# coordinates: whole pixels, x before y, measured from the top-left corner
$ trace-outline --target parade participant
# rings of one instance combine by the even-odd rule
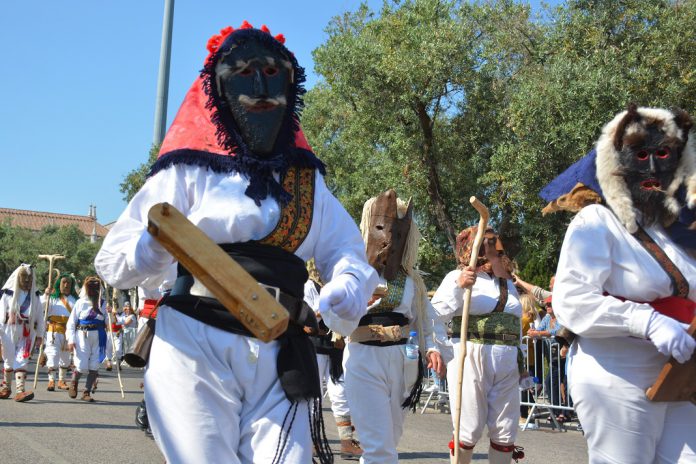
[[[89,402],[95,401],[91,395],[94,386],[97,379],[99,366],[106,356],[106,344],[107,334],[106,330],[107,312],[106,302],[101,294],[101,282],[97,276],[90,276],[85,279],[80,297],[76,302],[70,315],[67,325],[66,333],[69,349],[73,351],[75,367],[68,391],[70,397],[74,399],[78,393],[79,381],[82,375],[86,375],[86,383],[81,400]]]
[[[340,442],[340,457],[345,460],[358,460],[363,452],[358,441],[355,436],[355,429],[352,422],[348,401],[345,391],[345,383],[342,363],[345,344],[343,337],[329,330],[321,318],[319,311],[319,302],[320,290],[323,284],[312,259],[307,264],[309,279],[304,286],[304,300],[315,313],[318,320],[318,329],[306,327],[316,351],[320,385],[325,384],[338,431]]]
[[[448,385],[458,385],[459,358],[464,289],[471,288],[471,301],[469,311],[468,333],[462,389],[459,445],[460,449],[458,464],[471,462],[474,447],[482,436],[484,428],[488,427],[490,441],[488,457],[490,464],[506,464],[521,457],[521,451],[514,444],[516,438],[520,413],[519,380],[523,370],[520,346],[522,308],[510,273],[509,264],[499,237],[490,227],[485,232],[475,271],[468,268],[478,225],[462,230],[456,239],[456,251],[459,267],[447,274],[431,300],[433,306],[443,322],[452,321],[452,339],[455,355],[447,367]],[[452,389],[450,396],[450,411],[457,411],[456,396]],[[454,451],[454,439],[450,444],[450,451]],[[453,424],[457,420],[453,413]]]
[[[0,390],[0,399],[8,399],[12,392],[11,388],[12,374],[15,373],[16,387],[16,393],[14,400],[18,402],[26,402],[34,398],[34,392],[25,390],[26,376],[26,368],[34,346],[35,341],[39,346],[42,340],[40,334],[44,333],[44,322],[39,293],[36,290],[34,271],[29,264],[22,264],[12,273],[0,292],[0,337],[2,337],[3,381]]]
[[[302,105],[304,72],[285,45],[283,35],[272,36],[265,26],[257,30],[246,22],[238,29],[227,27],[208,41],[209,54],[201,74],[189,91],[163,143],[160,154],[145,183],[108,234],[94,263],[99,273],[113,286],[156,288],[166,277],[173,259],[147,231],[149,209],[158,202],[168,202],[217,243],[261,283],[265,284],[289,311],[292,321],[284,335],[268,343],[259,341],[212,296],[182,265],[172,292],[158,309],[156,331],[145,376],[145,396],[154,437],[168,462],[311,462],[313,441],[321,463],[332,459],[326,441],[321,439],[323,427],[317,407],[320,393],[314,350],[302,328],[312,312],[302,311],[303,287],[307,277],[304,261],[312,257],[325,282],[320,297],[321,316],[332,315],[335,324],[355,327],[376,284],[376,275],[366,261],[357,226],[326,186],[323,176],[324,166],[310,150],[299,127],[298,112]]]
[[[576,334],[568,355],[569,391],[587,438],[590,463],[667,462],[696,463],[694,435],[696,428],[696,405],[686,402],[650,402],[644,393],[655,381],[670,356],[682,364],[692,357],[696,342],[684,329],[694,319],[696,260],[689,252],[696,234],[691,230],[676,240],[674,230],[687,229],[677,221],[681,205],[677,193],[681,186],[687,187],[689,205],[696,203],[696,151],[688,133],[693,123],[686,112],[631,106],[604,126],[595,149],[542,190],[542,196],[551,203],[545,210],[559,207],[578,212],[567,229],[559,260],[553,298],[554,308],[559,322]]]
[[[386,286],[386,295],[373,298],[365,316],[360,319],[359,327],[351,333],[344,355],[345,383],[353,420],[360,435],[363,452],[361,463],[398,463],[397,446],[402,434],[406,409],[416,407],[421,390],[423,367],[422,357],[427,359],[428,367],[436,370],[440,376],[444,376],[444,364],[433,339],[433,320],[436,316],[430,305],[423,281],[415,268],[421,236],[413,218],[412,204],[399,200],[394,190],[389,190],[365,202],[361,222],[361,227],[369,262],[379,274],[382,288]],[[412,329],[417,331],[420,351],[407,354],[405,344]],[[444,326],[438,323],[439,330],[444,333]]]
[[[70,363],[71,350],[69,350],[66,338],[66,325],[73,308],[77,299],[77,295],[75,291],[75,278],[70,274],[65,273],[59,276],[48,298],[47,327],[44,352],[46,356],[46,365],[48,369],[48,391],[54,391],[56,387],[55,380],[55,370],[59,371],[57,388],[68,391],[68,386],[65,381]],[[45,303],[45,296],[41,301],[42,307]],[[51,291],[47,288],[46,292]]]
[[[114,364],[118,364],[121,362],[123,354],[123,332],[125,316],[122,312],[118,312],[115,306],[113,307],[108,307],[107,310],[111,312],[112,316],[111,323],[107,328],[107,336],[106,356],[105,361],[107,371],[111,371]]]
[[[123,304],[123,340],[122,353],[126,353],[131,352],[137,331],[138,324],[137,317],[134,312],[130,302],[127,299]]]

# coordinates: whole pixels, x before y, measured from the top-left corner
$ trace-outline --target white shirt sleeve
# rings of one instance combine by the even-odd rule
[[[457,285],[457,279],[462,271],[454,270],[447,274],[436,291],[431,300],[433,310],[443,324],[449,323],[456,314],[462,315],[463,303],[464,289]]]
[[[139,285],[155,289],[166,278],[169,265],[173,262],[173,258],[165,265],[147,254],[147,249],[137,250],[137,244],[143,234],[147,234],[147,214],[152,206],[161,202],[167,202],[186,215],[190,207],[189,202],[187,171],[183,166],[173,166],[159,172],[149,179],[131,201],[107,235],[95,259],[95,267],[100,276],[115,288],[129,288]]]
[[[316,180],[319,203],[314,206],[320,208],[321,220],[319,227],[319,239],[315,242],[314,255],[316,266],[323,280],[327,282],[341,274],[351,274],[357,279],[362,289],[363,302],[358,302],[364,315],[367,310],[367,301],[372,294],[378,283],[378,276],[375,270],[367,261],[365,251],[365,245],[356,223],[334,196],[330,193],[325,184],[322,176],[318,175]],[[338,333],[350,333],[357,327],[358,319],[353,321],[343,320],[342,329]]]
[[[580,336],[599,338],[622,336],[646,337],[647,326],[654,309],[649,304],[624,301],[610,295],[604,295],[605,283],[615,270],[611,267],[619,246],[631,246],[620,237],[618,241],[607,225],[608,218],[603,216],[611,213],[603,207],[585,207],[573,220],[567,230],[560,255],[553,295],[553,303],[556,316],[561,324]],[[626,265],[632,265],[627,259]]]
[[[75,343],[75,336],[76,328],[78,317],[79,309],[78,305],[79,301],[73,305],[73,309],[71,312],[66,325],[66,339],[68,343]]]

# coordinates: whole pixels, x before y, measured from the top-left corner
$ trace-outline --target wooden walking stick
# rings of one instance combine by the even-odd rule
[[[457,388],[456,390],[455,425],[453,444],[454,453],[452,463],[459,463],[459,451],[460,449],[459,442],[461,407],[463,379],[463,372],[467,350],[467,344],[469,310],[472,292],[471,287],[465,289],[463,304],[462,317],[460,332],[460,347]],[[489,217],[489,212],[485,205],[472,196],[469,201],[474,208],[479,212],[480,218],[476,235],[474,241],[469,262],[469,268],[475,269],[478,257],[479,251],[487,225]]]
[[[40,360],[43,353],[43,347],[45,343],[46,330],[47,314],[50,303],[50,293],[46,299],[43,318],[44,324],[44,332],[42,335],[42,342],[40,346],[39,356],[37,359],[36,367],[34,375],[33,389],[36,389],[38,381],[38,376],[40,364],[39,360]],[[48,288],[52,290],[53,266],[54,261],[60,259],[64,259],[65,255],[59,255],[56,254],[52,255],[37,255],[41,259],[46,259],[49,261],[48,284]]]
[[[108,310],[108,303],[107,305],[107,312],[110,336],[112,344],[112,355],[114,355],[116,350],[114,334],[113,333],[113,327],[111,315],[111,311]],[[125,399],[124,389],[121,377],[120,366],[120,360],[116,359],[116,370],[122,399]],[[108,302],[108,287],[106,283],[104,285],[106,294],[105,297],[105,301]],[[100,288],[100,302],[101,300],[101,286]]]

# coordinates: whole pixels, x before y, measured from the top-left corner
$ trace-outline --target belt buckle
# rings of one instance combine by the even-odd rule
[[[264,284],[260,282],[258,284],[266,290],[273,295],[275,295],[275,298],[276,302],[280,303],[280,297],[281,291],[279,287],[272,286]]]

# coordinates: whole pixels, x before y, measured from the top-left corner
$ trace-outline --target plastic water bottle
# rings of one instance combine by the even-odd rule
[[[417,332],[412,330],[409,335],[410,335],[407,342],[405,347],[406,357],[410,359],[418,359],[418,355],[419,349],[418,343]]]

